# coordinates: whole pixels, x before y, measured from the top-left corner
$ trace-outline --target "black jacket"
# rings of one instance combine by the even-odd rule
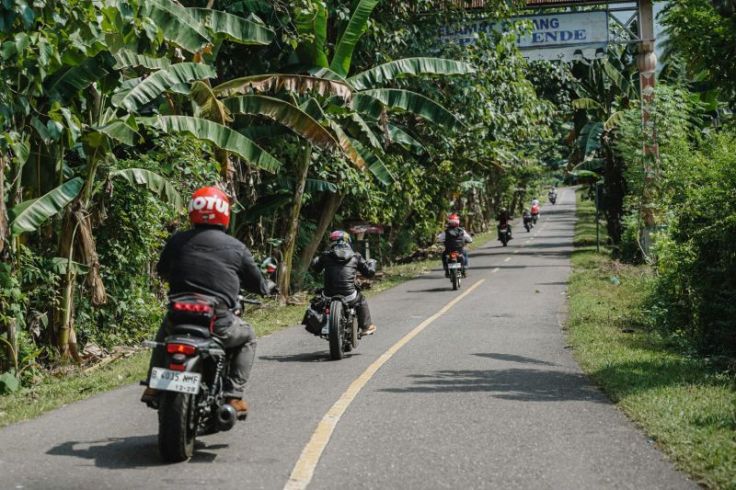
[[[372,277],[375,273],[375,262],[367,261],[359,254],[354,252],[349,245],[337,245],[326,251],[312,261],[312,269],[318,273],[324,271],[324,295],[329,296],[337,295],[348,296],[356,291],[355,280],[358,272],[367,277]]]
[[[454,227],[450,228],[448,227],[445,231],[445,242],[444,240],[445,251],[449,252],[458,251],[458,252],[463,250],[466,242],[465,239],[465,230],[460,227]]]
[[[222,228],[213,226],[198,226],[193,229],[175,233],[169,240],[164,248],[157,266],[157,273],[170,284],[170,294],[194,292],[215,296],[231,309],[237,306],[237,298],[241,288],[263,295],[269,294],[269,284],[261,273],[250,252],[243,243],[227,234]]]

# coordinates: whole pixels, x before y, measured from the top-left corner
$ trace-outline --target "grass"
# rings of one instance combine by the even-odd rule
[[[38,383],[12,394],[0,396],[0,427],[36,417],[46,412],[74,402],[88,398],[96,394],[137,382],[144,379],[150,355],[148,351],[141,351],[88,373],[72,367],[61,377],[45,374]],[[255,309],[248,307],[245,317],[254,327],[259,338],[287,327],[299,324],[305,311],[306,297],[304,303],[282,306],[274,302],[267,302],[264,306]],[[378,294],[434,268],[440,267],[440,260],[429,260],[384,267],[382,279],[373,283],[372,287],[366,291],[368,297]],[[472,248],[478,247],[492,238],[491,232],[476,235]]]
[[[578,196],[578,221],[575,238],[576,249],[573,256],[574,270],[569,287],[570,303],[568,338],[579,364],[619,407],[647,433],[678,467],[691,475],[705,487],[736,490],[736,385],[733,374],[718,368],[707,359],[683,353],[672,340],[649,328],[644,303],[653,281],[653,275],[649,267],[625,265],[611,259],[603,247],[601,255],[595,252],[594,210],[591,201],[580,201]]]

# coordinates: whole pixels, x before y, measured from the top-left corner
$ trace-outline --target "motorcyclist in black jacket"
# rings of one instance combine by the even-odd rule
[[[275,283],[264,278],[249,251],[243,243],[226,233],[229,220],[229,200],[221,190],[213,187],[206,187],[195,191],[189,204],[189,216],[194,228],[176,233],[166,243],[157,266],[158,275],[169,283],[169,294],[198,293],[215,298],[218,303],[215,312],[217,317],[213,329],[213,335],[221,340],[228,354],[230,366],[225,388],[226,399],[240,415],[247,413],[248,405],[242,398],[244,386],[248,379],[255,356],[256,337],[252,328],[232,312],[239,307],[238,298],[241,288],[264,296],[276,291]],[[163,367],[165,356],[163,347],[156,347],[151,358],[151,367]],[[156,342],[163,342],[170,333],[171,324],[166,316],[156,336]],[[156,401],[159,391],[147,387],[141,400],[148,403]]]
[[[324,285],[323,294],[328,297],[340,295],[349,298],[349,304],[355,307],[361,336],[372,335],[376,330],[376,326],[372,321],[368,305],[365,298],[357,288],[355,282],[358,272],[367,277],[375,276],[376,264],[375,260],[365,260],[360,254],[353,251],[351,247],[351,239],[349,234],[341,230],[335,230],[329,234],[330,248],[314,259],[311,265],[313,271],[317,273],[324,271]]]
[[[498,238],[500,241],[500,231],[503,226],[508,227],[508,238],[509,240],[513,239],[512,232],[511,220],[511,216],[506,207],[502,207],[496,219],[499,222],[497,226]]]
[[[442,262],[446,278],[449,277],[448,261],[448,257],[451,252],[458,252],[462,254],[465,275],[469,264],[467,251],[464,246],[474,241],[469,233],[460,226],[460,219],[457,214],[453,213],[448,216],[447,221],[446,229],[436,237],[436,242],[444,244],[444,250],[442,256]]]

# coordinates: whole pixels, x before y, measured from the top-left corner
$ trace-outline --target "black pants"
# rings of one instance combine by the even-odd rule
[[[239,318],[233,315],[229,315],[218,319],[215,325],[213,335],[221,341],[227,353],[229,361],[229,369],[228,376],[225,382],[225,396],[229,398],[242,398],[245,385],[250,375],[255,356],[256,346],[256,337],[252,327]],[[163,347],[158,347],[153,350],[147,379],[150,379],[151,367],[164,367],[166,360],[166,354]],[[166,317],[157,333],[155,340],[159,342],[164,342],[165,338],[171,334],[172,325]]]
[[[358,326],[362,331],[372,324],[370,312],[366,298],[361,294],[363,293],[358,292],[357,298],[349,303],[357,310],[356,311]]]

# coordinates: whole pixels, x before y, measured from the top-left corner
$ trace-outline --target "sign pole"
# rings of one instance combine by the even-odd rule
[[[595,197],[595,208],[596,208],[595,212],[596,234],[596,252],[600,254],[599,221],[599,213],[600,191],[601,187],[600,183],[596,182],[595,184],[596,188]]]
[[[640,75],[642,125],[644,180],[641,211],[644,227],[642,231],[641,242],[644,253],[648,254],[651,244],[651,234],[656,224],[655,214],[656,167],[659,157],[655,121],[653,117],[655,96],[656,66],[657,60],[654,50],[654,24],[652,0],[639,0],[638,9],[640,42],[637,63]]]

